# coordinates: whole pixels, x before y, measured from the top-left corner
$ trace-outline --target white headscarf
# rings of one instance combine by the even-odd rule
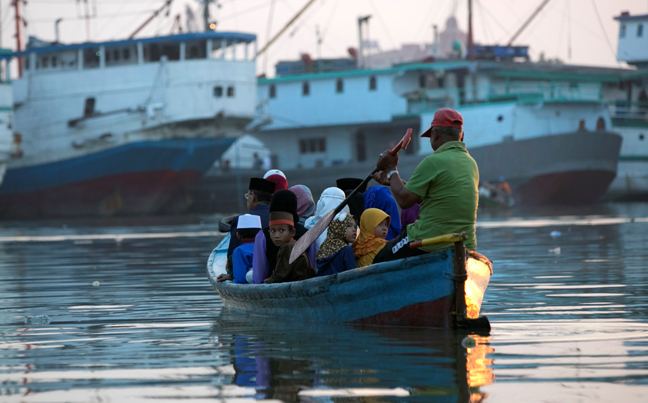
[[[307,219],[304,225],[306,229],[310,229],[323,217],[338,206],[346,197],[344,191],[336,187],[329,187],[323,191],[317,203],[315,214]],[[334,219],[342,221],[346,218],[346,215],[351,213],[347,205],[335,217]],[[319,248],[326,238],[327,234],[326,230],[316,239],[316,247]]]

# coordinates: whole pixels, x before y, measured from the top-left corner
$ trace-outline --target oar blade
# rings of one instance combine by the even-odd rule
[[[335,210],[332,210],[324,216],[310,229],[299,238],[294,245],[289,258],[289,264],[293,263],[298,257],[306,251],[325,230],[334,217]]]

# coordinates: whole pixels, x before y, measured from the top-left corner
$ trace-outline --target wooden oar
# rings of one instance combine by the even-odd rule
[[[289,264],[293,262],[310,247],[311,244],[321,235],[332,220],[349,202],[353,196],[359,192],[371,179],[374,173],[378,171],[377,167],[363,180],[361,184],[352,191],[336,208],[325,215],[310,229],[299,238],[294,245],[289,258]],[[413,129],[409,128],[399,142],[393,148],[389,150],[389,154],[396,155],[402,149],[406,149],[411,141]]]

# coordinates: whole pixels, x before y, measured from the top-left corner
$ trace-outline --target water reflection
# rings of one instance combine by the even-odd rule
[[[228,350],[234,371],[231,384],[240,388],[241,397],[295,401],[301,398],[336,398],[340,397],[387,398],[403,397],[420,398],[426,401],[480,401],[486,396],[479,388],[493,382],[492,362],[487,356],[492,353],[488,336],[460,334],[452,331],[388,327],[312,326],[281,328],[268,323],[254,323],[238,317],[232,312],[224,311],[212,328],[212,334],[217,343]]]
[[[339,401],[352,399],[366,401],[537,401],[547,397],[557,401],[644,401],[648,386],[648,283],[646,268],[648,237],[647,204],[624,206],[612,205],[589,211],[568,211],[482,216],[479,238],[480,250],[495,261],[495,270],[481,311],[490,318],[493,329],[489,337],[428,330],[340,327],[281,327],[220,314],[221,303],[209,285],[204,270],[205,259],[217,240],[200,234],[213,232],[215,225],[176,223],[148,228],[143,223],[126,227],[105,226],[77,228],[14,223],[1,229],[0,248],[0,402],[73,402],[104,401],[135,402],[281,399],[288,401]],[[160,236],[140,236],[147,232],[158,232]]]

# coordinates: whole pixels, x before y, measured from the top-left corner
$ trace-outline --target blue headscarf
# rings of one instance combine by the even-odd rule
[[[395,238],[399,235],[401,230],[400,217],[398,206],[389,188],[382,186],[372,186],[365,191],[364,196],[364,205],[365,209],[372,208],[377,208],[382,210],[390,216],[390,227],[386,239],[391,240]]]

